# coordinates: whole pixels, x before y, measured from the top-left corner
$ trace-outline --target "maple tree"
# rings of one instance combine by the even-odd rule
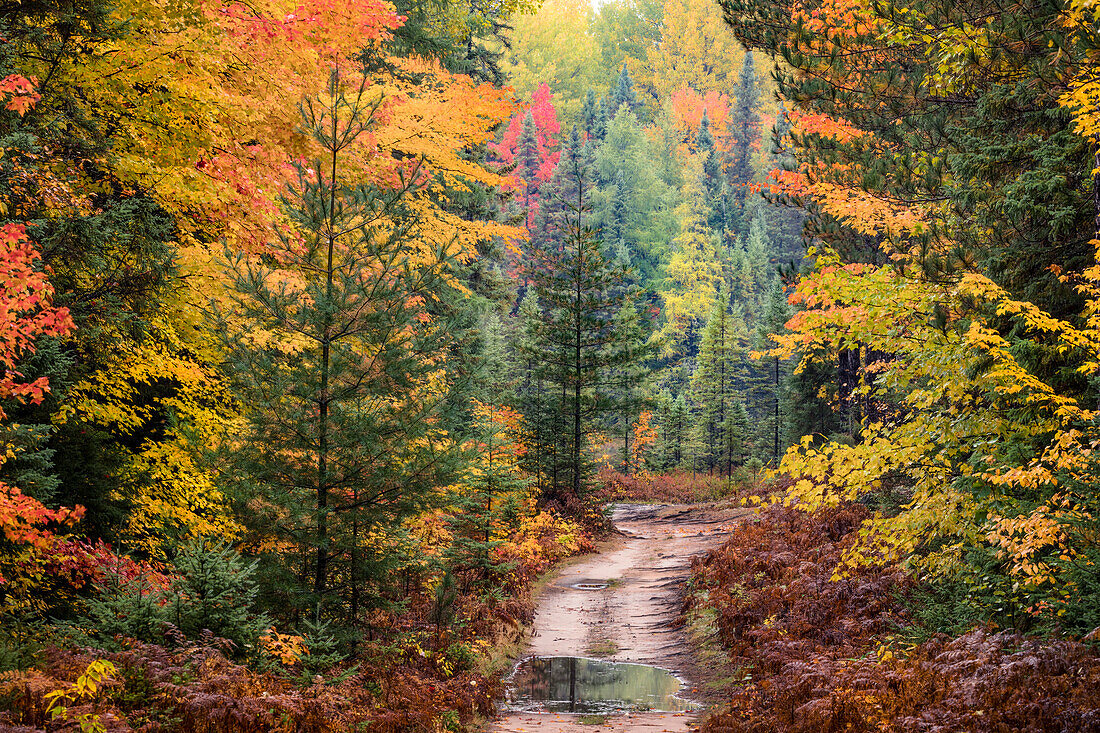
[[[0,363],[4,371],[0,381],[0,398],[4,403],[41,401],[49,388],[48,380],[41,377],[28,382],[18,369],[19,363],[34,351],[37,339],[63,336],[72,330],[73,324],[67,310],[51,305],[53,289],[44,272],[34,266],[40,258],[22,224],[7,224],[0,227]],[[10,577],[12,573],[32,577],[42,572],[43,558],[55,550],[55,536],[47,524],[72,525],[84,514],[84,507],[50,509],[34,498],[25,494],[16,486],[0,483],[0,530],[6,549],[0,572],[0,608],[6,611],[25,602],[17,579]],[[5,447],[1,464],[15,456],[11,445]],[[30,94],[32,87],[18,86],[23,93]],[[4,405],[0,403],[0,419],[5,419]]]
[[[1071,87],[1090,41],[1060,29],[1062,11],[1053,7],[1012,16],[973,14],[975,7],[944,3],[918,8],[899,3],[870,7],[844,2],[778,6],[732,1],[722,3],[738,36],[755,48],[773,48],[801,73],[781,78],[780,91],[799,105],[791,115],[797,163],[776,175],[776,193],[812,203],[811,231],[821,239],[815,271],[801,280],[791,301],[800,306],[774,355],[839,362],[837,395],[853,421],[852,444],[806,437],[783,458],[783,469],[800,478],[792,496],[812,507],[857,497],[875,496],[893,509],[868,521],[842,569],[883,559],[903,561],[943,587],[959,582],[970,594],[956,600],[962,610],[1022,629],[1089,601],[1079,579],[1078,528],[1092,525],[1091,420],[1095,386],[1091,379],[1095,207],[1090,195],[1070,182],[1092,177],[1082,164],[1091,143],[1075,131],[1073,94],[1052,91]],[[1059,37],[1049,48],[1033,39],[1039,27]]]

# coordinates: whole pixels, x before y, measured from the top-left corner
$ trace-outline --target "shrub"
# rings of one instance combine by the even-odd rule
[[[121,572],[118,568],[109,568],[97,586],[97,596],[88,601],[88,618],[80,625],[106,648],[118,648],[116,638],[125,638],[148,642],[163,641],[166,628],[173,627],[185,638],[194,641],[206,633],[229,641],[241,656],[253,656],[258,650],[258,638],[271,626],[268,618],[252,610],[257,591],[254,576],[256,564],[244,562],[236,551],[223,543],[200,539],[183,547],[174,562],[176,574],[170,578],[142,573]]]
[[[840,580],[833,580],[834,568],[868,512],[862,505],[850,504],[809,513],[778,507],[769,507],[722,546],[695,563],[688,610],[712,616],[731,664],[740,674],[728,690],[730,705],[705,721],[701,733],[864,731],[1100,731],[1100,656],[1084,644],[1068,640],[1032,639],[1017,634],[974,628],[954,638],[939,633],[913,649],[899,644],[899,637],[913,638],[906,604],[926,596],[914,593],[913,582],[899,567],[865,567]],[[934,618],[947,606],[942,605],[927,615]]]

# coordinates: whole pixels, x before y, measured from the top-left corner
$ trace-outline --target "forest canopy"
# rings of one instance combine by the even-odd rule
[[[695,569],[709,596],[686,604],[715,614],[723,647],[745,670],[775,667],[764,617],[736,626],[770,603],[784,624],[809,613],[780,572],[800,552],[841,604],[871,588],[896,594],[840,652],[933,660],[931,649],[1035,644],[1046,653],[1091,659],[1100,628],[1099,521],[1100,223],[1100,8],[1090,0],[1029,4],[839,0],[563,0],[490,2],[347,0],[26,0],[0,7],[0,710],[0,724],[31,730],[229,730],[208,702],[222,693],[241,703],[239,729],[458,730],[490,712],[501,685],[500,649],[519,643],[532,616],[535,579],[609,530],[605,507],[613,499],[732,501],[760,508],[759,522]],[[769,730],[768,684],[746,675],[730,695],[748,712],[714,721],[712,730]],[[737,552],[774,553],[783,544],[767,587]]]

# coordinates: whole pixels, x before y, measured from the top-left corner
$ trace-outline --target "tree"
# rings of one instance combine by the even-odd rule
[[[680,468],[687,454],[688,432],[690,428],[690,415],[686,401],[682,394],[674,400],[666,389],[658,398],[658,426],[659,434],[657,455],[659,460],[658,469],[669,470]]]
[[[771,404],[771,414],[770,419],[758,422],[758,434],[767,442],[771,442],[771,460],[773,465],[778,466],[783,444],[781,411],[787,401],[785,397],[789,366],[777,353],[762,357],[770,362],[768,370],[771,374],[768,397]],[[774,343],[773,338],[785,333],[785,325],[791,314],[786,294],[780,282],[776,277],[772,282],[754,338],[756,350],[762,352],[769,348],[770,344]]]
[[[503,49],[507,46],[507,37],[513,17],[537,11],[537,4],[520,0],[476,0],[464,3],[449,2],[431,3],[414,0],[406,0],[396,4],[396,9],[406,20],[395,32],[393,50],[402,55],[415,55],[438,58],[447,70],[500,86],[506,81],[502,68]]]
[[[298,180],[283,201],[294,228],[281,233],[262,260],[237,256],[232,262],[236,290],[232,310],[220,312],[219,324],[230,358],[229,367],[245,406],[246,429],[228,444],[239,502],[255,545],[285,549],[263,557],[269,572],[281,572],[289,608],[312,609],[315,618],[337,616],[355,625],[363,608],[384,603],[385,558],[377,555],[402,519],[426,506],[435,488],[448,482],[456,453],[442,434],[446,406],[440,358],[450,340],[443,305],[448,289],[449,255],[422,240],[411,196],[424,177],[417,163],[375,159],[371,137],[385,101],[364,71],[336,68],[332,72],[327,93],[301,105],[303,125],[314,141],[317,158],[298,164]]]
[[[853,435],[830,442],[807,436],[783,458],[782,468],[797,477],[795,495],[809,506],[860,496],[901,506],[869,522],[848,558],[853,565],[880,559],[905,561],[950,594],[963,612],[1009,626],[1031,624],[1048,598],[1074,596],[1075,588],[1061,573],[1075,564],[1076,549],[1066,543],[1077,516],[1091,524],[1093,495],[1065,495],[1064,486],[1097,485],[1088,456],[1098,395],[1091,335],[1070,325],[1089,323],[1095,307],[1096,210],[1090,113],[1074,93],[1092,85],[1096,38],[1058,4],[1002,14],[977,3],[779,6],[752,0],[722,0],[723,11],[740,39],[752,48],[776,50],[791,67],[779,80],[782,96],[799,104],[791,114],[799,169],[778,174],[778,193],[809,208],[808,233],[819,241],[814,271],[801,279],[792,300],[805,308],[794,316],[779,355],[801,354],[803,371],[832,372],[837,406],[847,411]]]
[[[600,4],[591,27],[600,49],[602,68],[609,71],[626,66],[630,69],[641,107],[638,113],[643,118],[649,120],[659,108],[655,90],[647,83],[647,50],[660,40],[664,0],[619,0]]]
[[[521,98],[531,94],[545,82],[559,99],[559,113],[567,125],[578,124],[586,90],[591,88],[602,94],[607,88],[606,70],[600,63],[600,49],[590,27],[593,6],[581,0],[550,0],[541,4],[537,13],[515,18],[515,29],[511,37],[512,48],[506,67],[510,80]]]
[[[742,68],[744,50],[728,27],[722,21],[720,9],[713,4],[696,0],[667,0],[664,7],[662,31],[659,43],[647,49],[649,67],[652,71],[652,83],[658,99],[667,100],[674,91],[683,87],[689,87],[700,93],[714,92],[731,95],[735,85],[733,70]]]
[[[541,189],[550,179],[557,165],[559,155],[557,135],[561,132],[548,87],[544,82],[535,91],[531,105],[526,112],[520,111],[512,117],[500,143],[490,144],[490,148],[504,164],[514,166],[513,178],[503,188],[516,190],[520,210],[527,232],[534,231],[538,213]]]
[[[683,201],[675,211],[680,223],[680,232],[673,241],[673,250],[666,269],[669,285],[664,292],[665,306],[663,315],[665,323],[661,330],[665,354],[694,354],[698,333],[712,309],[721,283],[721,264],[714,236],[708,225],[711,213],[706,201],[706,191],[702,176],[702,162],[695,158],[689,170],[682,195]]]
[[[600,185],[592,194],[592,204],[602,229],[602,237],[607,245],[615,249],[621,243],[629,253],[640,283],[654,290],[661,262],[666,256],[667,241],[675,234],[676,224],[672,215],[672,202],[675,192],[670,190],[655,172],[656,165],[650,141],[633,114],[622,108],[611,122],[604,138],[595,151],[595,165]]]
[[[56,287],[58,304],[67,306],[78,330],[56,346],[51,364],[40,354],[34,369],[53,375],[57,398],[20,409],[19,423],[54,426],[44,449],[53,452],[51,475],[58,501],[89,506],[85,531],[141,553],[161,556],[173,535],[235,534],[228,508],[201,456],[233,416],[235,405],[216,367],[224,358],[195,306],[229,287],[214,258],[215,241],[254,255],[285,222],[278,201],[293,161],[304,153],[295,104],[324,85],[324,63],[366,55],[395,100],[374,132],[380,149],[427,161],[435,180],[416,196],[426,236],[468,244],[491,236],[516,236],[498,223],[472,223],[449,209],[460,191],[500,182],[469,153],[484,145],[501,117],[512,112],[506,93],[459,79],[426,60],[390,57],[385,45],[402,20],[390,6],[369,0],[303,5],[289,0],[261,0],[247,5],[183,1],[162,7],[129,0],[107,3],[95,0],[64,8],[50,1],[0,10],[6,43],[0,45],[0,78],[17,69],[41,79],[36,108],[20,118],[16,113],[3,115],[0,193],[7,215],[29,222]],[[4,94],[25,111],[29,93],[21,86]]]
[[[40,377],[27,382],[17,367],[21,361],[34,353],[37,339],[62,336],[72,331],[73,325],[67,309],[52,306],[53,288],[42,271],[37,266],[40,256],[27,236],[26,227],[20,224],[5,224],[0,229],[0,369],[0,397],[7,405],[40,402],[49,389],[48,379]],[[79,521],[84,512],[83,507],[50,509],[38,500],[25,494],[16,486],[0,482],[0,544],[4,545],[3,560],[0,565],[0,611],[22,610],[29,602],[24,587],[30,584],[32,597],[36,593],[30,581],[43,575],[43,555],[53,548],[54,534],[45,526],[51,523],[67,526]],[[0,465],[14,457],[13,445],[7,444]],[[4,405],[0,407],[0,420],[7,417]]]
[[[582,108],[580,125],[587,139],[594,140],[602,140],[606,132],[606,115],[601,102],[593,89],[589,88],[586,93],[584,104]]]
[[[546,366],[541,360],[542,350],[540,335],[543,313],[536,288],[528,286],[518,307],[518,335],[515,341],[515,350],[520,366],[521,379],[517,389],[517,407],[522,417],[521,428],[521,439],[526,448],[520,464],[533,478],[539,497],[550,494],[551,477],[555,474],[557,464],[555,436],[561,434],[565,426],[559,425],[562,415],[551,391],[551,382],[547,379]]]
[[[648,392],[646,381],[650,371],[647,362],[651,351],[635,304],[627,297],[615,315],[607,358],[610,364],[608,371],[607,387],[614,404],[619,433],[623,438],[623,465],[628,474],[638,467],[635,463],[631,439],[634,433],[635,421],[645,405]]]
[[[634,89],[634,85],[627,66],[624,64],[607,97],[607,102],[605,106],[611,116],[616,116],[624,105],[632,112],[636,111],[639,103]]]
[[[583,497],[591,470],[587,442],[597,418],[608,412],[614,404],[607,386],[608,369],[630,357],[631,350],[616,348],[615,316],[623,302],[623,293],[614,287],[624,276],[611,267],[593,225],[589,198],[595,182],[590,150],[575,127],[564,149],[552,182],[555,193],[552,204],[546,205],[540,216],[540,233],[528,276],[535,288],[542,317],[535,324],[534,355],[539,375],[557,402],[556,413],[565,418],[564,431],[551,436],[555,443],[552,448],[556,459],[543,492],[544,501],[568,502]]]
[[[733,230],[735,236],[744,235],[748,232],[750,216],[746,210],[746,201],[749,191],[748,187],[756,175],[752,156],[760,138],[756,82],[752,52],[748,50],[745,54],[734,92],[734,103],[731,111],[729,129],[733,142],[728,170],[734,223]]]
[[[708,470],[718,469],[719,475],[732,476],[733,467],[742,463],[741,448],[748,420],[741,421],[739,413],[735,415],[735,403],[741,403],[737,396],[738,371],[744,356],[741,342],[745,335],[744,323],[738,323],[730,312],[728,296],[724,291],[716,300],[702,335],[695,371],[692,378],[692,401],[698,405],[700,424],[706,447],[705,464]]]
[[[533,115],[529,111],[524,119],[520,135],[517,141],[514,161],[516,166],[515,173],[520,182],[521,192],[525,217],[525,227],[531,228],[534,216],[537,212],[537,195],[543,172],[544,159],[541,155]]]
[[[495,552],[503,543],[521,510],[530,481],[519,474],[516,438],[521,416],[503,403],[510,383],[499,320],[490,315],[486,332],[479,395],[487,401],[476,401],[472,417],[476,427],[472,449],[474,457],[466,469],[466,477],[452,494],[447,521],[452,537],[444,555],[447,571],[462,581],[464,591],[468,592],[473,588],[489,591],[503,581],[501,575],[511,569],[515,563],[498,560]]]

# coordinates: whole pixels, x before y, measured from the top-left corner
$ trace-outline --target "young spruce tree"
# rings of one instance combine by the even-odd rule
[[[707,469],[712,471],[717,469],[720,475],[732,476],[733,467],[741,463],[741,448],[744,434],[734,406],[740,401],[737,392],[738,367],[743,359],[741,340],[744,334],[744,325],[730,312],[728,296],[724,291],[716,301],[709,319],[703,331],[697,365],[692,382],[693,400],[698,404],[700,421],[705,448],[704,456]]]

